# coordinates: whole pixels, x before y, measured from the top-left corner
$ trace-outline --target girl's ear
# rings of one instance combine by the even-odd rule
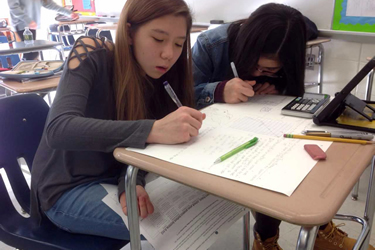
[[[129,45],[133,45],[133,43],[131,31],[131,24],[129,23],[126,24],[127,28],[127,36],[129,44]]]

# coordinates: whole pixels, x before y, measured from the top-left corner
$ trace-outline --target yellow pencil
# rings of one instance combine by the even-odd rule
[[[352,139],[345,139],[341,138],[325,137],[314,136],[298,135],[288,134],[284,134],[284,137],[287,138],[295,138],[299,139],[316,140],[326,141],[343,142],[349,143],[364,144],[374,144],[375,142],[373,141],[360,140]]]

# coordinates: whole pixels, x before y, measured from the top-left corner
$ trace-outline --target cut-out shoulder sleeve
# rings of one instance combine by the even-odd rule
[[[49,114],[49,118],[46,125],[46,141],[51,148],[69,150],[111,152],[117,147],[131,147],[144,148],[153,124],[154,120],[124,121],[116,121],[113,82],[113,74],[111,65],[113,62],[113,56],[109,54],[111,49],[106,44],[104,39],[86,38],[84,37],[77,40],[74,50],[71,54],[70,61],[77,60],[80,65],[74,70],[68,68],[68,63],[62,74],[56,95]]]
[[[99,49],[104,48],[111,50],[113,49],[113,45],[103,39],[99,39],[92,37],[82,37],[78,38],[70,54],[68,59],[68,63],[69,69],[74,69],[78,67],[88,56],[89,52]]]

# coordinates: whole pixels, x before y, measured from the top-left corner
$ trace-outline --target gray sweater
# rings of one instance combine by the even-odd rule
[[[53,10],[65,15],[70,15],[72,12],[69,10],[58,5],[51,0],[8,0],[8,4],[9,6],[11,23],[12,27],[16,30],[24,30],[30,23],[32,21],[36,22],[39,29],[41,22],[41,8],[42,6],[48,9]]]
[[[113,87],[112,70],[113,59],[110,52],[105,48],[97,44],[97,48],[87,53],[85,58],[76,69],[69,69],[66,65],[62,75],[53,104],[48,115],[42,138],[34,159],[32,169],[31,192],[31,216],[40,219],[43,215],[43,211],[49,210],[61,196],[64,192],[82,184],[110,178],[120,178],[127,166],[116,161],[113,155],[113,150],[118,147],[131,147],[142,148],[146,147],[146,141],[155,120],[120,121],[115,119],[115,104]],[[140,171],[138,175],[137,184],[144,185],[144,172]],[[124,184],[119,182],[119,193],[124,192]],[[80,44],[82,38],[78,38],[75,44]],[[70,52],[74,55],[74,49]]]

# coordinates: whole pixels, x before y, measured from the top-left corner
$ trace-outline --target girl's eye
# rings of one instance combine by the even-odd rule
[[[163,42],[163,40],[160,40],[154,37],[152,38],[157,42]]]
[[[174,44],[178,47],[183,47],[183,44],[176,44],[178,43]]]

